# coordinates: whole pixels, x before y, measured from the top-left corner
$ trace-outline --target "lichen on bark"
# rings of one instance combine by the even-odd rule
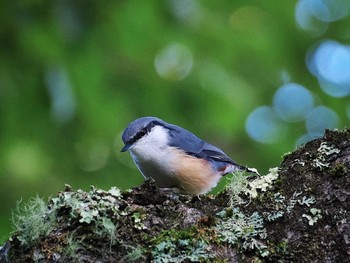
[[[240,181],[235,185],[235,176],[227,189],[215,196],[209,195],[199,196],[170,195],[159,191],[153,181],[147,181],[143,184],[128,191],[121,192],[115,187],[107,191],[93,188],[89,191],[75,190],[68,187],[47,202],[47,208],[40,210],[40,215],[36,214],[37,223],[42,222],[48,230],[42,233],[34,240],[23,243],[23,235],[28,234],[25,227],[15,230],[12,236],[0,249],[0,262],[248,262],[348,262],[350,256],[350,132],[347,128],[340,131],[326,131],[323,137],[310,141],[293,152],[284,156],[280,167],[271,170],[269,174],[261,177],[244,177],[237,175]]]

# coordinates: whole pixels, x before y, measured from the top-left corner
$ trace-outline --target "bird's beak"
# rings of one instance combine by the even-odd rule
[[[122,152],[128,151],[131,146],[131,144],[127,144],[121,149],[121,153]]]

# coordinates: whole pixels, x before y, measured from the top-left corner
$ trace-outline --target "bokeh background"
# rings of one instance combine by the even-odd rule
[[[128,154],[119,152],[122,146],[120,137],[123,130],[132,120],[142,116],[152,115],[187,128],[202,138],[220,147],[238,163],[256,168],[262,173],[279,164],[282,155],[308,140],[321,135],[325,128],[343,128],[350,120],[350,0],[249,1],[169,0],[70,1],[58,0],[54,1],[32,0],[28,1],[2,1],[0,5],[0,181],[0,237],[2,242],[9,236],[11,212],[19,199],[25,201],[37,194],[46,198],[64,189],[64,183],[86,190],[92,185],[106,189],[115,186],[125,189],[140,184],[143,180]],[[224,182],[216,189],[222,189]]]

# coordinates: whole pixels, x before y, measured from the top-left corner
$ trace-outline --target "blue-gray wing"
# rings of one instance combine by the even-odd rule
[[[172,146],[183,149],[185,151],[189,154],[198,158],[209,159],[215,161],[229,163],[237,165],[234,161],[227,156],[222,150],[202,140],[192,133],[180,127],[171,124],[167,124],[167,128],[169,129],[170,140],[169,144]]]

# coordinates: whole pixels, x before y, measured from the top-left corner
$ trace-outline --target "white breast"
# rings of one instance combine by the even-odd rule
[[[130,150],[130,153],[134,161],[138,168],[145,178],[149,178],[150,177],[154,178],[156,182],[159,187],[176,187],[176,183],[173,177],[173,168],[171,167],[173,162],[173,156],[171,153],[171,149],[168,145],[169,137],[167,129],[161,126],[155,126],[150,132],[138,141],[135,144]]]

